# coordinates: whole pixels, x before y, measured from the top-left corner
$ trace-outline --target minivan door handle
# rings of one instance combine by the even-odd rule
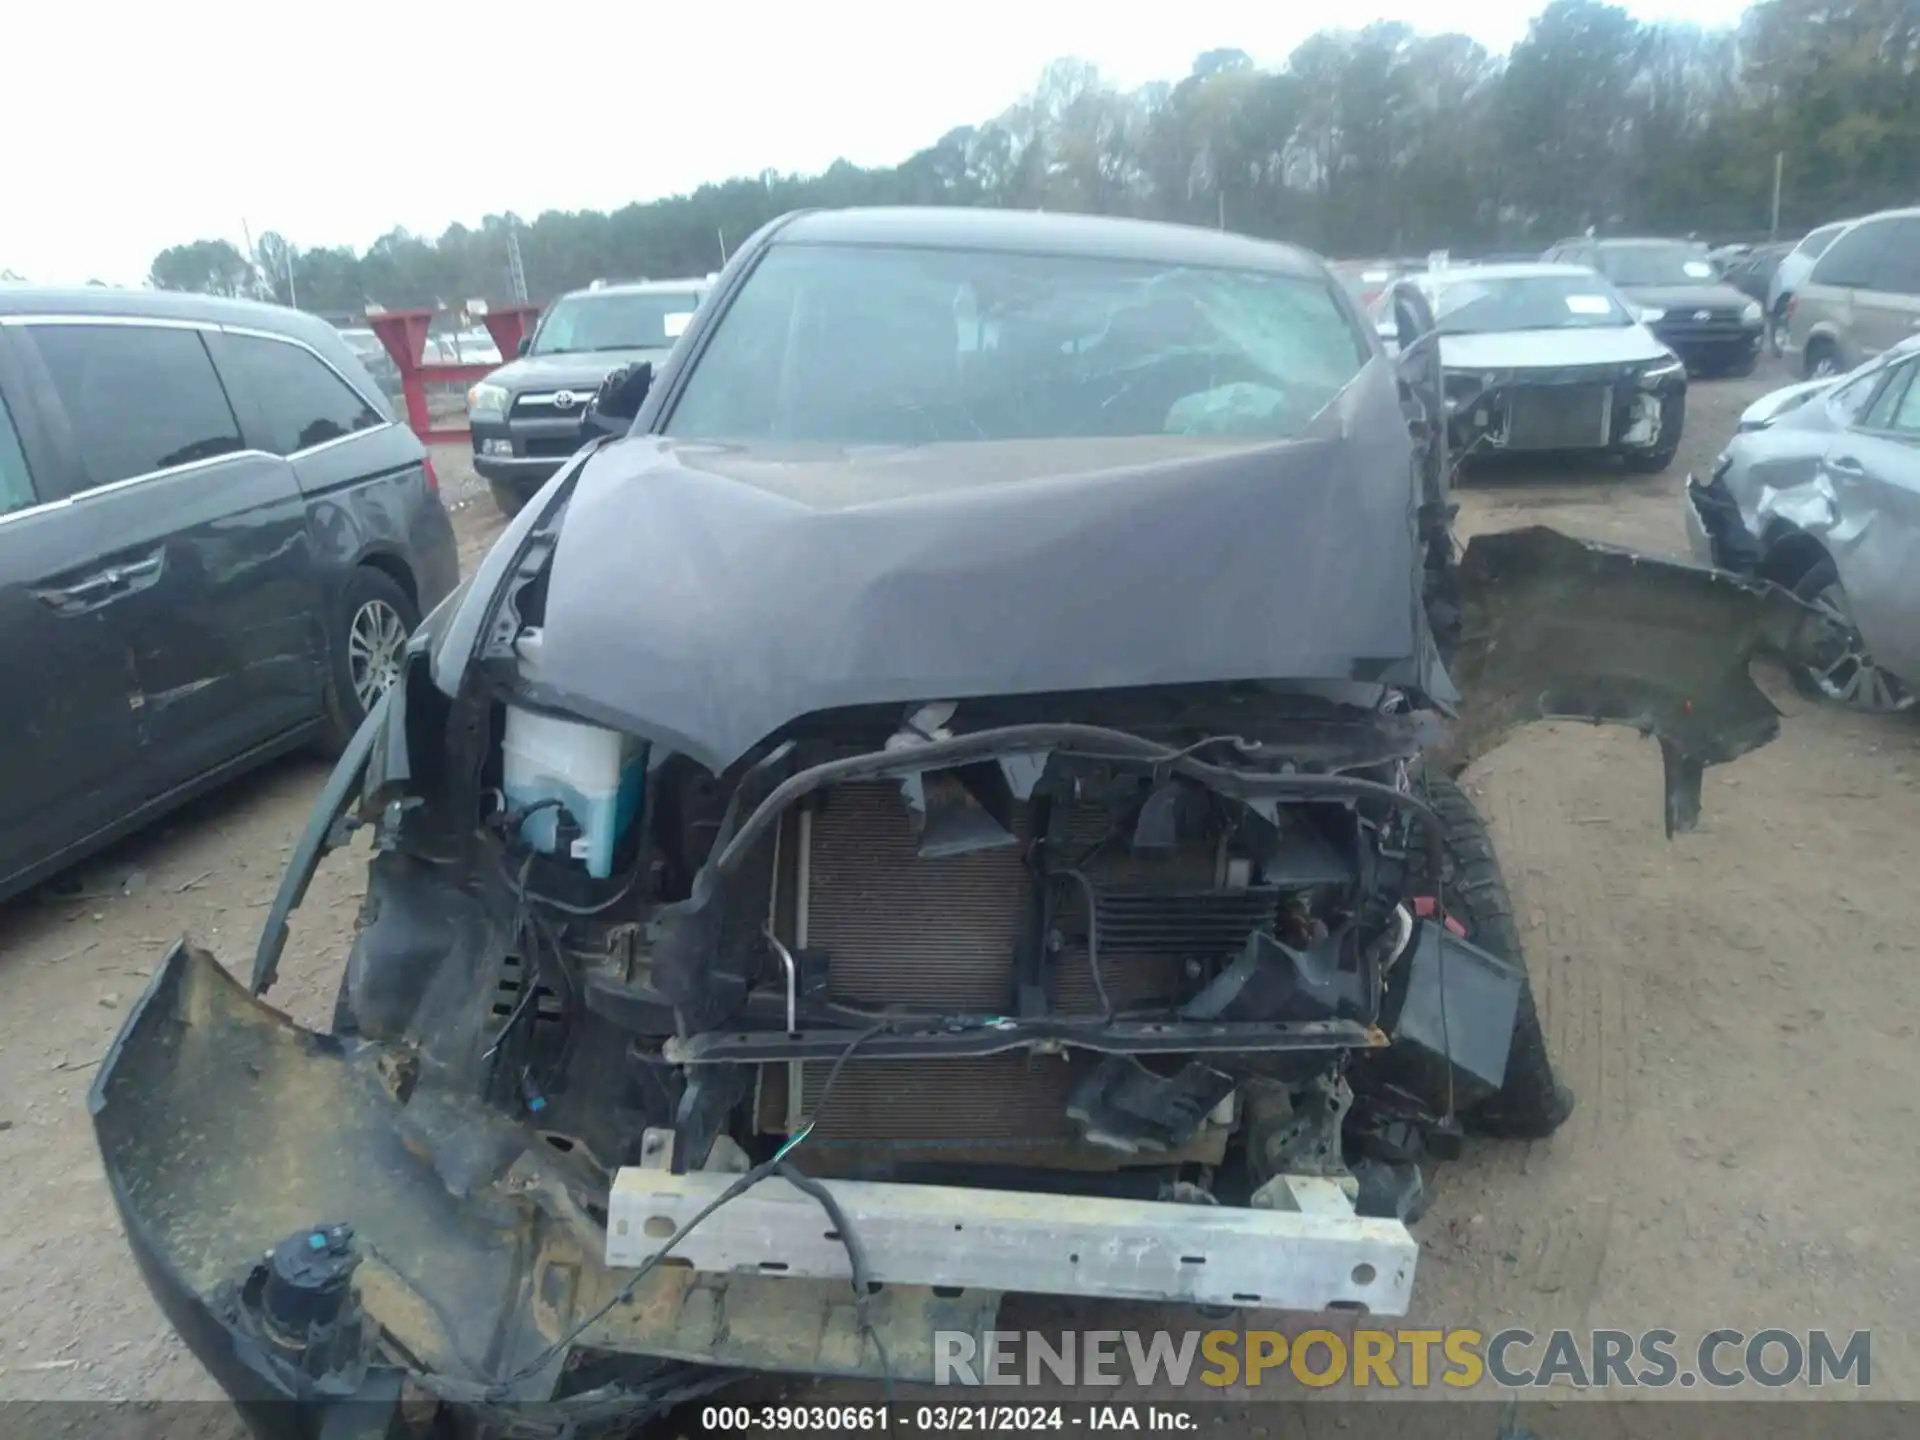
[[[110,569],[92,575],[70,586],[35,590],[35,594],[42,602],[57,610],[70,613],[82,611],[105,603],[125,588],[125,582],[117,571]]]
[[[1868,472],[1862,461],[1850,456],[1842,455],[1830,457],[1826,467],[1833,473],[1850,478],[1864,478]]]
[[[158,551],[138,561],[115,567],[109,573],[121,588],[130,587],[151,580],[159,574],[163,561],[163,552]]]

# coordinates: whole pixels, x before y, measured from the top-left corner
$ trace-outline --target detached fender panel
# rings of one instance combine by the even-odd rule
[[[1461,562],[1462,633],[1450,670],[1464,699],[1445,757],[1457,769],[1497,746],[1519,725],[1538,719],[1573,719],[1630,726],[1660,740],[1665,768],[1667,834],[1692,828],[1698,817],[1702,770],[1764,745],[1778,734],[1779,711],[1751,679],[1750,664],[1764,654],[1811,666],[1831,662],[1846,645],[1845,631],[1829,617],[1768,582],[1589,542],[1537,527],[1476,536]]]

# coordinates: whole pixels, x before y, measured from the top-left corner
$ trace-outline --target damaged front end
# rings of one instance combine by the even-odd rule
[[[1461,905],[1462,867],[1488,851],[1447,772],[1542,715],[1632,724],[1657,737],[1667,760],[1670,829],[1697,815],[1699,772],[1771,738],[1775,716],[1745,673],[1754,655],[1827,644],[1820,616],[1771,587],[1530,531],[1476,540],[1453,577],[1461,710],[1434,689],[1376,681],[1197,681],[834,706],[793,715],[740,753],[696,758],[655,728],[552,704],[564,596],[551,572],[556,516],[522,528],[456,685],[436,685],[429,637],[334,777],[285,882],[248,987],[184,946],[171,953],[110,1053],[91,1097],[105,1166],[146,1278],[200,1358],[261,1423],[316,1434],[313,1406],[397,1398],[402,1388],[527,1426],[623,1424],[757,1370],[929,1382],[940,1332],[985,1333],[1011,1292],[1241,1308],[1405,1313],[1415,1273],[1423,1165],[1469,1130],[1544,1135],[1564,1118],[1518,953]],[[305,1031],[265,1005],[291,912],[323,850],[367,826],[376,849],[332,1035]]]
[[[1614,451],[1649,455],[1672,450],[1684,426],[1687,387],[1684,369],[1676,360],[1667,362],[1500,369],[1449,369],[1445,378],[1450,447],[1461,458],[1510,452]]]

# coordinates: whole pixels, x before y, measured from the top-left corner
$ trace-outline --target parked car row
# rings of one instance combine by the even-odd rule
[[[10,286],[0,291],[0,675],[0,900],[12,895],[235,772],[310,741],[339,748],[398,673],[408,633],[457,581],[455,543],[424,448],[394,413],[347,339],[322,320],[280,307],[179,294],[94,287],[70,292]]]

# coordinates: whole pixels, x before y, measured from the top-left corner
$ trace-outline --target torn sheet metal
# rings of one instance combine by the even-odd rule
[[[1779,712],[1748,674],[1752,660],[1766,653],[1809,666],[1829,662],[1844,649],[1846,634],[1830,617],[1766,582],[1578,540],[1538,527],[1477,536],[1462,560],[1463,637],[1451,671],[1463,697],[1460,721],[1444,753],[1456,768],[1493,749],[1520,723],[1557,718],[1629,725],[1660,740],[1665,768],[1667,833],[1688,829],[1697,821],[1702,770],[1765,744],[1777,735]]]
[[[1279,443],[1173,436],[846,448],[733,446],[633,437],[598,454],[576,478],[547,585],[541,670],[527,698],[643,735],[719,772],[758,741],[799,716],[845,706],[1254,679],[1371,680],[1430,691],[1438,683],[1421,605],[1406,431],[1393,374],[1383,360],[1369,365],[1300,440]]]
[[[1920,490],[1898,482],[1907,478],[1920,487],[1920,467],[1908,446],[1863,436],[1850,443],[1866,457],[1837,467],[1826,457],[1795,484],[1764,484],[1755,500],[1755,527],[1764,535],[1787,526],[1819,541],[1837,571],[1853,621],[1876,664],[1909,682],[1920,682]],[[1776,468],[1767,472],[1776,482],[1788,478]]]

